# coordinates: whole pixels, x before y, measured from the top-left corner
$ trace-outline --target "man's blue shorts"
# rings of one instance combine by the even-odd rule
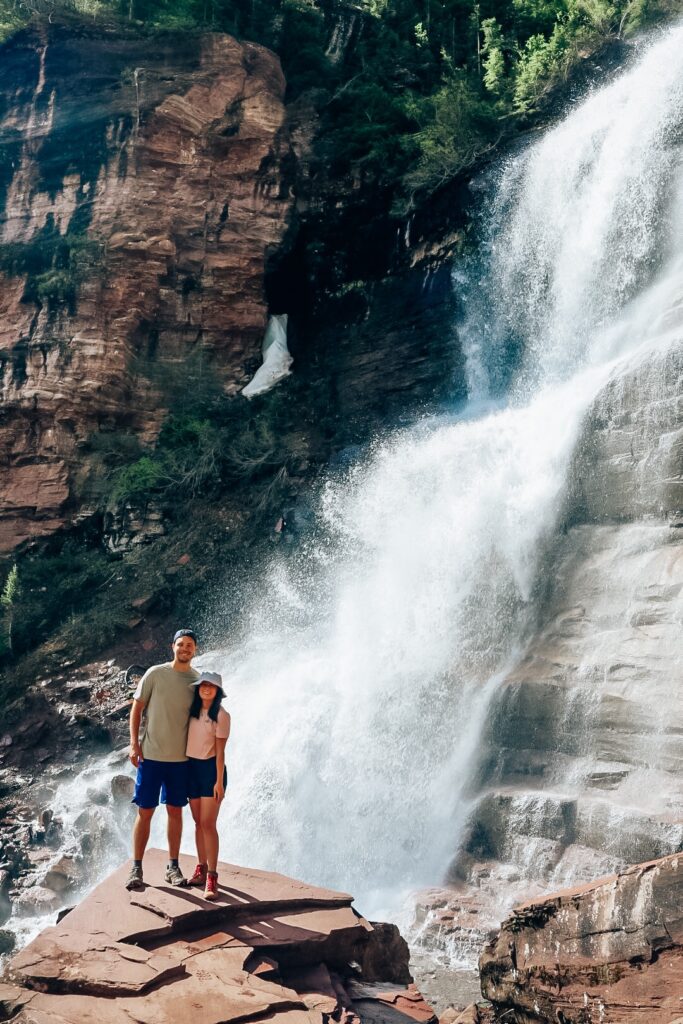
[[[217,765],[216,756],[205,759],[198,759],[190,757],[188,761],[188,795],[190,799],[197,799],[203,797],[212,797],[217,778]],[[224,789],[227,789],[227,771],[224,766],[223,776]]]
[[[167,762],[145,759],[138,766],[133,802],[140,808],[149,809],[156,807],[160,801],[174,807],[185,807],[188,802],[188,762]]]

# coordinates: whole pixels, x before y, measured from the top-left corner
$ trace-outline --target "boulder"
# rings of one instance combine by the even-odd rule
[[[46,888],[51,890],[57,893],[61,893],[70,888],[80,877],[82,872],[79,863],[72,857],[67,855],[63,855],[51,866],[44,877],[43,884]]]
[[[372,925],[353,909],[350,895],[308,885],[281,875],[224,864],[219,864],[219,898],[211,904],[196,889],[175,889],[164,882],[165,853],[154,849],[145,856],[145,889],[129,894],[123,886],[130,866],[126,864],[101,884],[58,925],[46,929],[11,960],[0,993],[0,1019],[10,1018],[17,1024],[79,1024],[91,1020],[103,1024],[195,1020],[207,1024],[221,1024],[244,1019],[282,1024],[322,1024],[331,1017],[343,1024],[436,1024],[435,1014],[412,983],[408,970],[408,950],[393,926]],[[181,866],[188,874],[194,865],[190,857],[181,857]],[[368,964],[369,977],[364,976],[362,964]],[[380,964],[385,977],[375,977]]]
[[[617,875],[517,906],[480,958],[482,992],[499,1014],[510,1013],[517,1024],[669,1024],[683,1011],[683,854],[678,854],[630,868]]]
[[[134,780],[130,777],[125,775],[117,774],[111,780],[111,793],[115,802],[130,802],[133,796],[135,787]]]
[[[55,892],[43,886],[38,885],[28,887],[22,890],[13,900],[13,913],[18,917],[32,916],[51,913],[57,910],[61,902],[59,895]]]

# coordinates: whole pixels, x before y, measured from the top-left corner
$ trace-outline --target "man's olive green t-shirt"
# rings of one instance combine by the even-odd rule
[[[200,676],[194,668],[184,672],[173,669],[171,662],[149,668],[138,684],[134,697],[144,702],[146,719],[141,743],[143,758],[167,762],[183,762],[187,760],[186,752],[189,712],[195,691],[191,684]]]

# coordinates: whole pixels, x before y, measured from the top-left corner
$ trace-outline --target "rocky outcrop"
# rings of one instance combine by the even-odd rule
[[[260,361],[260,346],[267,315],[264,279],[267,255],[282,241],[293,205],[284,169],[290,154],[283,107],[284,81],[277,58],[263,47],[215,34],[190,38],[176,34],[143,37],[76,27],[48,26],[20,33],[3,47],[0,68],[0,211],[3,215],[0,236],[0,552],[26,539],[47,534],[88,511],[81,506],[95,460],[92,453],[129,432],[142,442],[153,439],[168,409],[186,411],[208,387],[231,393],[243,386]]]
[[[540,611],[519,664],[503,680],[490,707],[478,774],[473,783],[465,841],[450,869],[447,888],[419,894],[414,931],[458,964],[474,962],[489,932],[517,904],[683,850],[683,664],[680,657],[680,623],[683,612],[683,534],[681,527],[683,464],[683,422],[680,395],[683,347],[675,341],[638,356],[609,380],[588,411],[573,459],[564,512],[564,526],[544,552],[535,600]],[[679,312],[666,315],[669,329],[681,324]]]
[[[521,898],[525,881],[533,897],[542,885],[548,890],[587,881],[635,863],[674,853],[683,848],[683,668],[680,657],[680,621],[683,610],[683,537],[680,530],[683,470],[680,376],[683,366],[683,347],[674,344],[655,351],[606,384],[588,414],[574,460],[566,510],[567,528],[554,542],[543,565],[544,591],[538,596],[542,612],[527,651],[496,695],[485,738],[488,754],[482,766],[467,846],[451,873],[480,893],[495,881],[503,906],[510,907],[506,890],[514,883],[512,898]],[[482,860],[488,863],[487,878],[481,879]]]
[[[163,882],[165,854],[153,849],[145,858],[145,891],[128,894],[122,886],[129,866],[121,867],[54,927],[46,929],[11,961],[6,982],[0,986],[1,1017],[23,1024],[40,1019],[45,1024],[80,1024],[84,1021],[112,1022],[201,1020],[203,1024],[276,1019],[284,1024],[321,1024],[332,1017],[346,1024],[436,1024],[435,1015],[410,980],[407,947],[394,926],[370,924],[352,908],[352,896],[311,886],[279,875],[225,864],[219,865],[219,898],[210,905],[196,889],[174,889]],[[192,870],[191,858],[181,858],[186,872]]]
[[[493,1002],[500,1019],[513,1020],[518,1024],[669,1024],[683,1018],[683,854],[628,869],[623,873],[583,887],[559,892],[538,901],[517,907],[482,956],[480,963],[483,994]]]

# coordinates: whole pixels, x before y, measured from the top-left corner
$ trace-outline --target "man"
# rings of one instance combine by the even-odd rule
[[[133,802],[139,807],[133,831],[133,865],[126,883],[127,890],[143,890],[142,860],[149,838],[152,816],[160,801],[166,804],[169,859],[165,874],[165,880],[176,887],[187,884],[178,865],[182,828],[182,808],[187,805],[187,764],[186,749],[189,713],[194,694],[193,683],[200,675],[191,665],[197,646],[197,635],[190,629],[180,629],[175,634],[172,645],[173,661],[151,667],[142,677],[135,692],[130,717],[130,761],[138,769]],[[139,733],[143,709],[146,713],[145,727],[141,743]]]

